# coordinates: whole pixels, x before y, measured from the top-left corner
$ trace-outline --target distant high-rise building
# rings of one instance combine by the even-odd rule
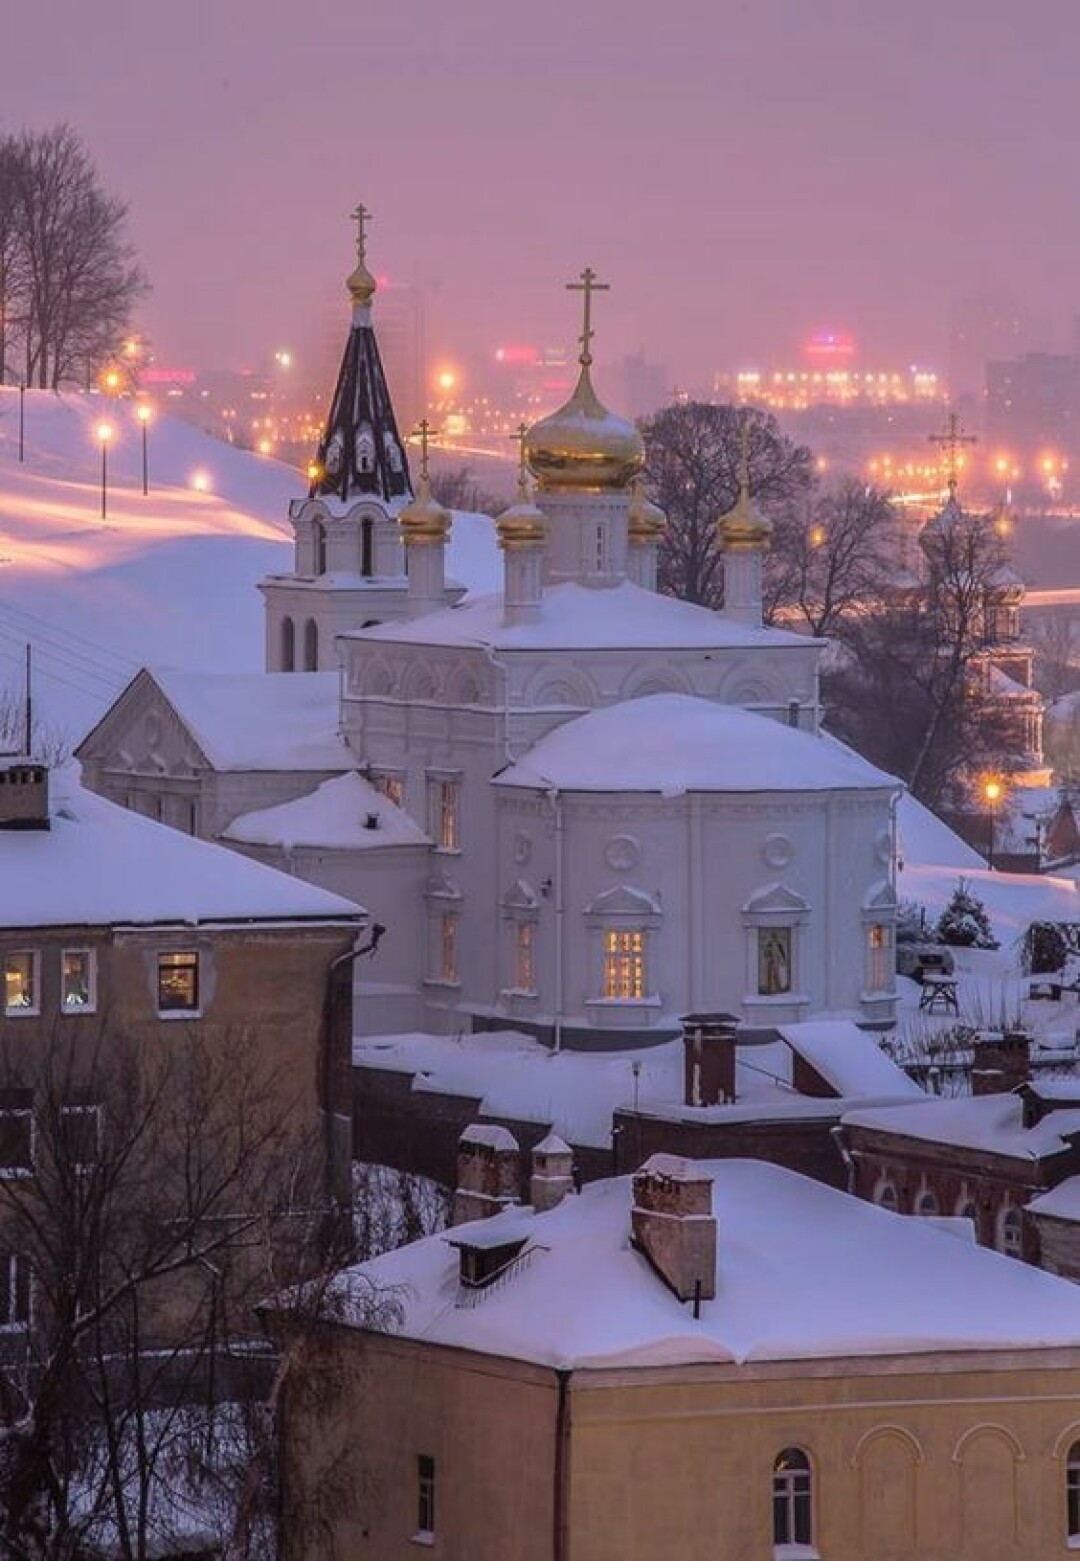
[[[638,418],[653,413],[673,399],[670,376],[665,365],[647,360],[641,351],[623,358],[610,366],[610,376],[619,392],[619,400],[633,418]]]
[[[982,395],[986,365],[990,360],[1014,357],[1021,351],[1030,333],[1022,311],[1016,299],[1008,295],[987,294],[955,300],[950,312],[947,376],[951,399]]]
[[[989,442],[1027,461],[1042,463],[1080,454],[1080,354],[1029,353],[1017,358],[986,364],[986,425]]]

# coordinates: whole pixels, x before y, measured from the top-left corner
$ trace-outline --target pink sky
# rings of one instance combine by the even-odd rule
[[[515,6],[503,0],[305,0],[93,0],[35,0],[6,21],[0,60],[0,128],[72,123],[87,140],[107,184],[129,202],[133,235],[155,288],[144,318],[162,361],[243,364],[286,344],[299,354],[345,299],[340,286],[351,260],[350,208],[361,198],[375,211],[370,257],[377,271],[430,286],[432,345],[453,349],[471,338],[564,341],[576,332],[576,308],[562,284],[589,262],[614,286],[597,309],[598,358],[643,348],[685,383],[723,364],[789,357],[810,328],[827,323],[853,329],[873,362],[944,361],[948,307],[953,298],[1006,289],[1033,306],[1063,342],[1080,301],[1080,209],[1074,184],[1080,101],[1075,85],[1080,5],[1064,0],[672,0],[661,6],[614,0]]]

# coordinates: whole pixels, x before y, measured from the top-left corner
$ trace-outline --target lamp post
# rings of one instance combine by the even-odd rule
[[[18,459],[20,463],[24,463],[25,398],[26,385],[24,381],[20,381],[19,386],[18,447]]]
[[[100,514],[103,521],[107,515],[107,454],[108,446],[113,434],[113,427],[105,421],[98,425],[96,430],[101,449],[101,499]]]
[[[1002,793],[1001,785],[997,780],[989,779],[984,784],[983,792],[988,808],[988,845],[987,862],[988,868],[993,869],[994,863],[994,844],[995,810]]]
[[[136,417],[141,426],[142,487],[142,492],[145,497],[148,493],[148,427],[153,415],[152,408],[146,403],[141,403],[136,410]]]

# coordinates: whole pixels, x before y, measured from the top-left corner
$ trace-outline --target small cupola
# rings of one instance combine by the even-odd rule
[[[25,755],[0,755],[0,830],[46,830],[50,828],[49,805],[49,771],[47,766]]]

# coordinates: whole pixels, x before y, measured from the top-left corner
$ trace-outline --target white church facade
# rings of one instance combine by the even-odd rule
[[[895,817],[898,783],[819,731],[818,641],[761,624],[761,565],[769,534],[744,484],[735,510],[718,521],[725,551],[725,610],[719,613],[658,594],[655,561],[664,519],[636,484],[645,458],[638,430],[600,405],[591,382],[592,272],[585,272],[580,380],[569,402],[524,435],[518,500],[493,522],[504,561],[504,590],[480,597],[445,579],[451,516],[430,495],[426,430],[415,491],[379,363],[361,221],[358,266],[348,282],[354,314],[343,367],[306,499],[292,505],[295,570],[266,581],[267,672],[219,682],[141,674],[79,748],[87,783],[106,794],[350,895],[386,928],[375,957],[358,972],[358,1022],[363,1032],[520,1028],[557,1047],[616,1048],[670,1038],[685,1012],[732,1013],[750,1032],[828,1012],[883,1027],[894,1017]]]

